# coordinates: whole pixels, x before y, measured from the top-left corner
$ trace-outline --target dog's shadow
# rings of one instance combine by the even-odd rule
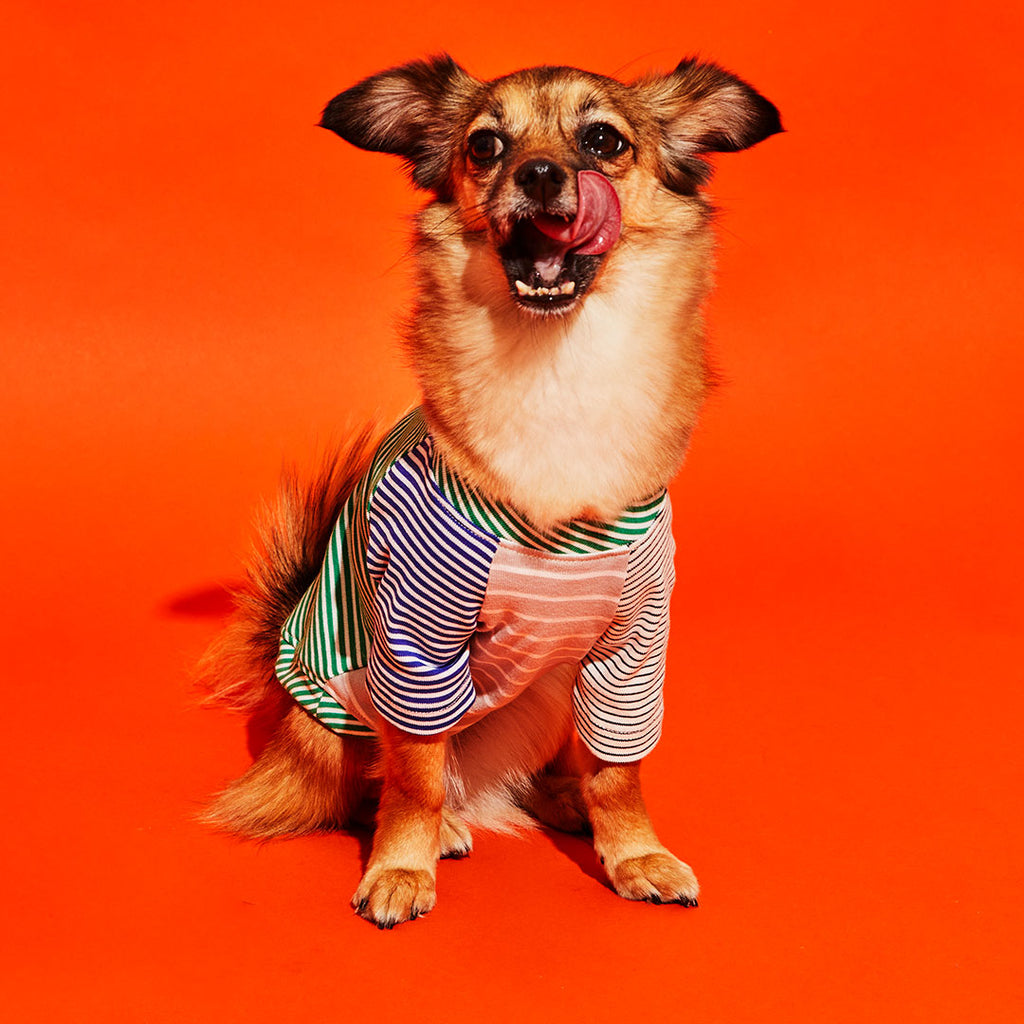
[[[226,619],[236,608],[233,594],[240,584],[237,580],[223,583],[216,583],[197,587],[173,595],[164,601],[159,608],[159,612],[165,617],[187,619]]]
[[[577,865],[581,872],[607,888],[612,888],[596,857],[591,837],[581,833],[566,833],[543,825],[539,830],[560,853]]]

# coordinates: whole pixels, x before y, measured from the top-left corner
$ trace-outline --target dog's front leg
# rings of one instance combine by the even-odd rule
[[[641,794],[639,774],[640,762],[617,764],[602,761],[588,751],[583,754],[581,786],[594,837],[594,847],[616,892],[627,899],[696,906],[699,887],[691,868],[673,855],[661,844],[654,830]]]
[[[356,912],[381,928],[389,928],[429,912],[436,903],[435,883],[444,800],[445,737],[414,737],[387,724],[381,731],[384,775],[372,851],[365,874],[352,900]]]

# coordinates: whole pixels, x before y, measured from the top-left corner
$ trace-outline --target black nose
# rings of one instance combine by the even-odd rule
[[[545,207],[559,195],[567,177],[566,171],[556,163],[548,159],[539,158],[527,161],[516,171],[515,180],[526,196],[538,202]]]

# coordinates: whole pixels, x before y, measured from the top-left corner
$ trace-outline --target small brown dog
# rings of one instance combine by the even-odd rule
[[[695,905],[699,887],[691,870],[659,843],[641,798],[638,767],[659,737],[673,552],[666,485],[680,466],[707,387],[700,308],[710,280],[712,210],[699,188],[710,176],[705,154],[746,148],[782,129],[775,107],[737,77],[696,59],[629,84],[570,68],[542,66],[483,83],[444,56],[376,74],[330,101],[321,124],[358,147],[403,156],[415,184],[433,194],[416,221],[417,301],[406,338],[424,402],[379,442],[362,436],[306,489],[291,481],[262,526],[263,551],[239,596],[239,612],[204,661],[203,678],[220,701],[266,716],[273,735],[254,766],[217,798],[206,819],[245,836],[268,837],[342,827],[376,803],[376,828],[369,864],[351,903],[380,928],[413,919],[434,907],[436,860],[468,854],[471,825],[506,828],[538,819],[560,829],[591,832],[614,891],[629,899]]]

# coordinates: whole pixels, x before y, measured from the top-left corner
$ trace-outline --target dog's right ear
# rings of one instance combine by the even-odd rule
[[[461,115],[481,84],[445,53],[424,61],[417,61],[373,75],[332,99],[323,112],[320,124],[359,148],[402,156],[416,186],[437,191],[442,196],[447,192],[451,159],[462,120]]]

